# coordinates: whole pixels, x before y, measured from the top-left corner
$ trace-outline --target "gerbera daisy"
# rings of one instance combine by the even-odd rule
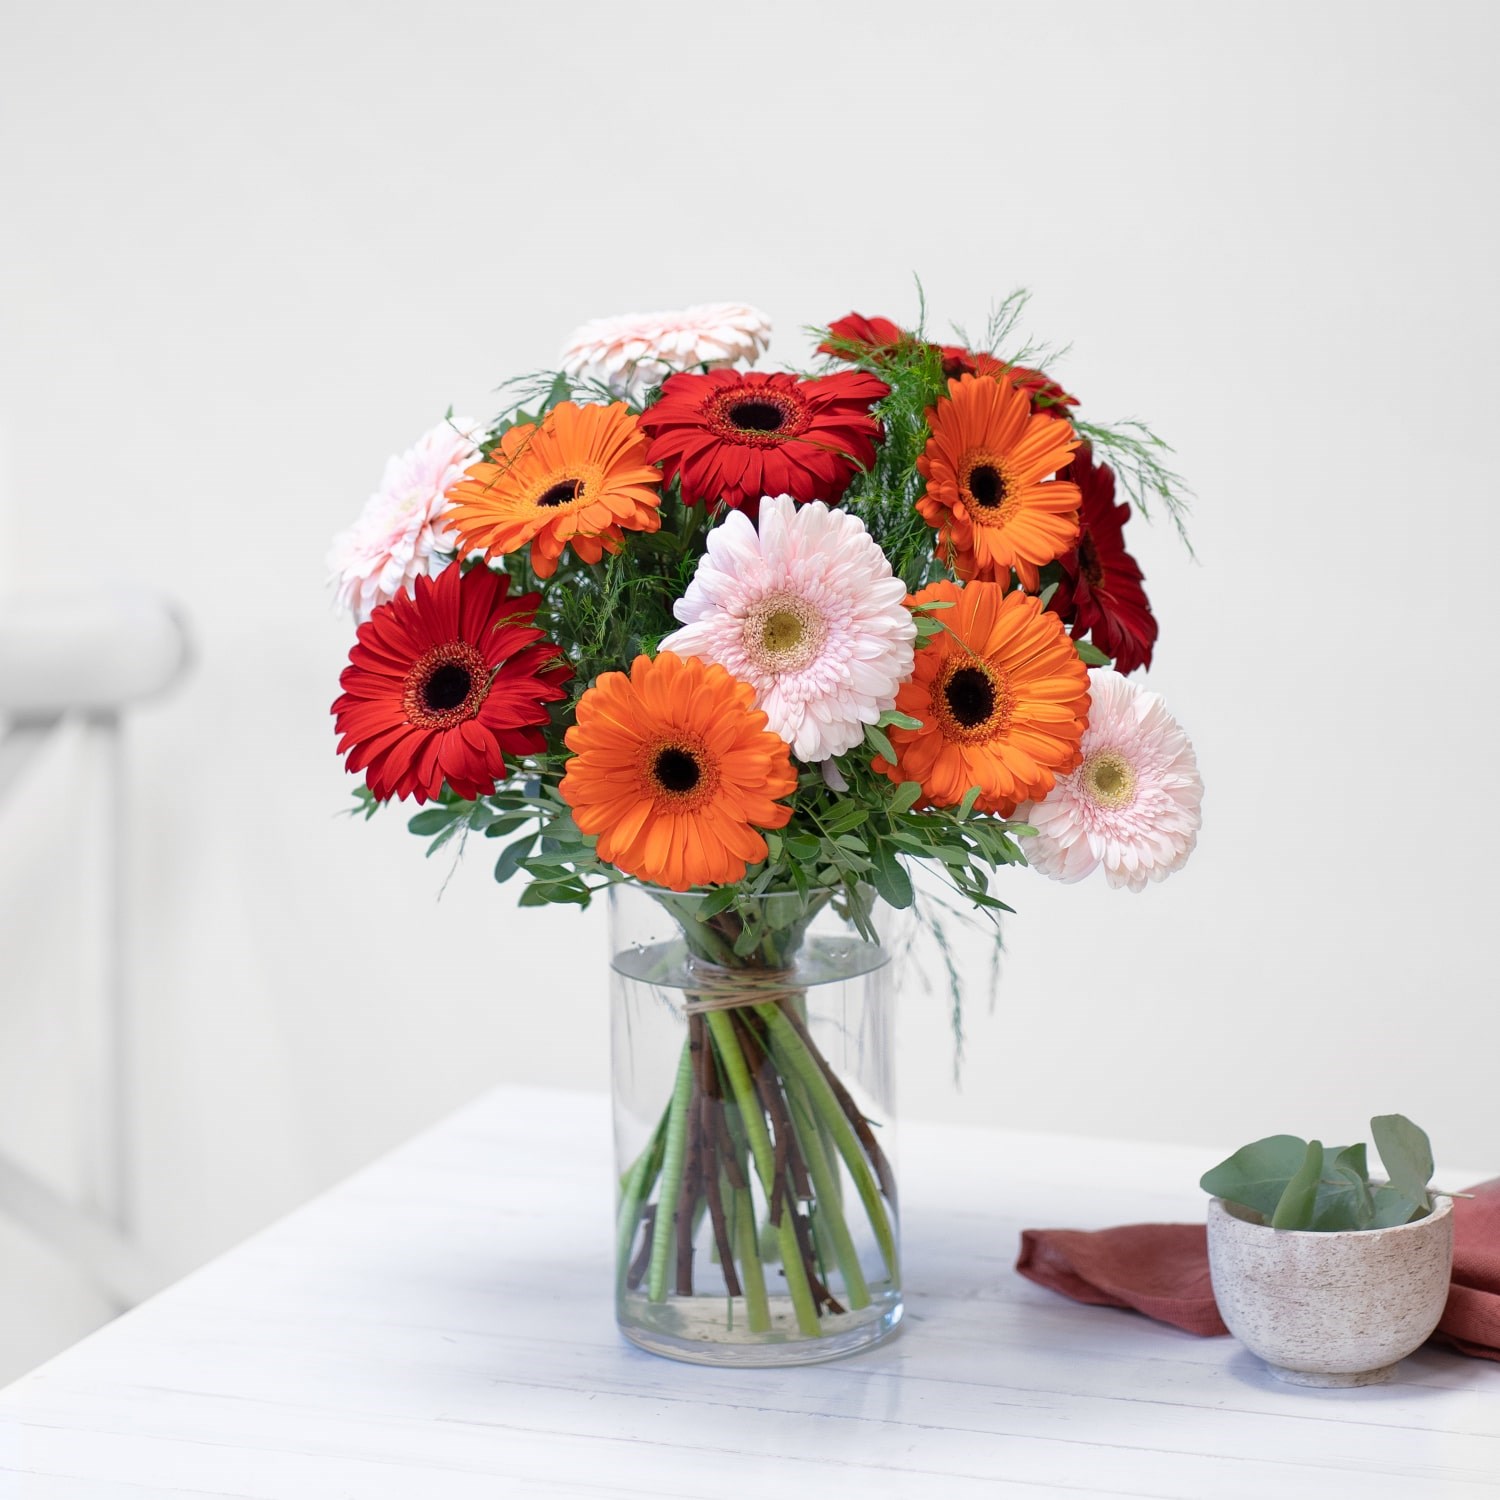
[[[488,557],[511,553],[531,542],[531,568],[538,578],[550,578],[566,545],[587,563],[598,563],[605,551],[618,552],[625,530],[653,532],[659,529],[660,476],[646,459],[646,442],[635,419],[621,403],[581,406],[564,401],[547,413],[540,425],[520,424],[507,430],[488,461],[474,465],[449,493],[455,504],[449,518],[466,550],[481,549]]]
[[[926,413],[931,436],[915,464],[927,483],[916,508],[938,532],[938,551],[951,558],[961,577],[1007,583],[1013,568],[1025,590],[1036,591],[1040,566],[1064,554],[1077,541],[1079,494],[1076,484],[1048,477],[1067,464],[1079,441],[1066,420],[1031,412],[1027,395],[998,378],[965,375],[948,383],[949,396]]]
[[[846,361],[854,357],[847,345],[858,345],[864,357],[878,360],[879,356],[910,341],[912,336],[892,321],[881,317],[868,318],[857,313],[852,313],[829,324],[827,331],[832,341],[821,342],[815,351]]]
[[[1158,627],[1143,589],[1143,572],[1124,546],[1123,528],[1131,513],[1128,503],[1115,504],[1115,475],[1108,465],[1095,465],[1086,444],[1078,450],[1063,477],[1078,485],[1081,494],[1080,535],[1077,550],[1061,559],[1064,577],[1050,604],[1070,625],[1075,640],[1088,633],[1092,642],[1113,658],[1116,670],[1126,674],[1151,663]]]
[[[762,499],[757,527],[743,512],[732,513],[708,534],[706,550],[683,598],[673,608],[684,627],[662,640],[663,649],[720,663],[736,678],[751,685],[771,727],[803,762],[819,761],[851,750],[894,702],[898,686],[912,673],[915,624],[904,602],[905,588],[860,518],[814,501],[799,509],[789,495]]]
[[[1109,885],[1139,890],[1182,867],[1195,846],[1201,823],[1202,784],[1192,744],[1159,697],[1107,667],[1089,672],[1092,703],[1088,728],[1082,742],[1082,764],[1060,779],[1045,800],[1017,808],[1017,817],[1035,827],[1037,836],[1020,840],[1032,865],[1056,880],[1075,882],[1102,865]]]
[[[987,352],[973,352],[961,346],[945,345],[939,347],[943,362],[943,373],[949,380],[967,374],[1006,377],[1012,385],[1027,395],[1034,413],[1051,411],[1065,418],[1067,413],[1059,408],[1079,405],[1077,400],[1043,372],[1017,364],[1010,364]]]
[[[753,512],[763,495],[790,494],[799,504],[817,499],[836,504],[856,472],[872,463],[883,428],[868,408],[890,392],[887,385],[865,372],[848,372],[805,381],[789,373],[764,374],[729,371],[673,375],[664,384],[662,398],[639,419],[651,439],[649,460],[662,464],[666,481],[680,477],[684,503],[724,504]]]
[[[353,526],[335,538],[327,559],[338,606],[350,611],[358,622],[367,620],[375,607],[402,593],[409,594],[415,578],[437,572],[458,543],[445,512],[449,509],[446,492],[480,454],[472,435],[483,429],[474,420],[456,418],[430,429],[405,453],[389,458],[378,490],[371,495]]]
[[[641,314],[592,320],[572,333],[562,356],[562,370],[576,380],[598,382],[615,394],[638,402],[672,372],[728,366],[742,360],[752,365],[768,345],[772,326],[767,315],[745,303],[723,302],[693,306],[681,311]]]
[[[1009,364],[990,353],[972,351],[961,345],[946,345],[921,340],[921,347],[939,352],[943,376],[950,379],[966,374],[993,375],[1008,373],[1011,383],[1027,393],[1035,412],[1080,404],[1045,373],[1017,364]],[[916,336],[888,319],[851,313],[827,326],[832,339],[819,344],[817,351],[845,361],[864,359],[877,364],[904,345],[917,343]]]
[[[766,714],[754,707],[752,689],[716,664],[664,652],[654,659],[638,655],[629,673],[603,673],[578,702],[576,723],[564,737],[573,754],[559,789],[581,831],[598,836],[597,854],[629,876],[675,890],[737,881],[769,852],[759,829],[781,828],[792,810],[779,800],[794,791],[797,781],[785,743],[767,728]]]
[[[922,722],[919,730],[892,727],[886,731],[896,753],[895,764],[877,756],[873,768],[896,782],[918,781],[928,804],[954,805],[977,786],[982,810],[1007,814],[1019,801],[1046,796],[1056,778],[1075,767],[1089,709],[1087,672],[1057,617],[1043,613],[1038,599],[985,581],[960,586],[942,581],[925,588],[911,599],[913,607],[937,601],[950,605],[938,615],[945,627],[916,653],[914,676],[897,692],[896,709]]]
[[[508,599],[508,578],[479,565],[464,573],[455,561],[434,578],[417,577],[412,598],[402,594],[378,608],[360,628],[332,710],[349,771],[365,770],[367,784],[378,799],[414,797],[418,803],[438,796],[445,781],[458,796],[470,799],[489,794],[506,773],[504,756],[543,751],[547,704],[565,698],[563,684],[573,673],[558,651],[530,622],[539,598],[534,593]]]

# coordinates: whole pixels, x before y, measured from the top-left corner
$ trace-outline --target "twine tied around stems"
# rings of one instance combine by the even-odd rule
[[[690,1016],[770,1003],[779,1005],[803,995],[802,987],[794,983],[791,969],[741,969],[724,967],[694,955],[687,963],[694,980],[691,988],[685,987],[684,1015]]]

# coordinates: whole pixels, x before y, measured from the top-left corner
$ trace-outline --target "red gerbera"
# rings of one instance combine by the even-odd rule
[[[480,565],[463,574],[455,562],[434,578],[418,576],[413,597],[400,595],[378,608],[361,628],[340,681],[344,692],[331,706],[348,770],[365,770],[367,784],[378,799],[414,797],[418,803],[438,796],[445,781],[457,795],[470,800],[490,793],[506,773],[504,756],[541,752],[548,704],[566,697],[562,684],[573,674],[557,648],[530,622],[539,601],[537,593],[507,598],[509,578]]]
[[[661,399],[639,418],[640,425],[652,438],[647,461],[662,464],[666,481],[680,476],[684,503],[719,503],[756,515],[761,497],[789,494],[798,502],[820,500],[836,504],[857,471],[870,465],[883,430],[868,408],[888,393],[890,388],[872,375],[854,371],[806,381],[788,373],[749,373],[726,369],[701,374],[679,373],[666,379]]]
[[[846,347],[840,348],[827,341],[819,345],[816,352],[847,360],[851,358],[847,345],[859,344],[867,353],[867,357],[876,358],[883,352],[893,349],[910,340],[911,336],[892,321],[881,317],[867,318],[857,313],[852,313],[828,325],[828,335]]]
[[[1123,528],[1131,513],[1128,503],[1115,504],[1115,475],[1108,465],[1096,465],[1085,446],[1057,476],[1077,485],[1081,494],[1079,543],[1076,550],[1060,559],[1064,577],[1049,606],[1067,621],[1075,640],[1088,633],[1093,643],[1113,658],[1116,670],[1124,674],[1150,664],[1159,629],[1144,591],[1142,570],[1124,547]]]
[[[1063,416],[1062,407],[1078,406],[1078,400],[1040,370],[1008,363],[989,353],[971,351],[964,346],[938,344],[924,341],[923,346],[941,354],[943,378],[952,380],[966,374],[999,376],[1008,372],[1011,382],[1030,396],[1033,411],[1050,411]],[[852,313],[830,324],[827,331],[844,346],[840,348],[826,341],[816,351],[847,361],[857,357],[848,350],[851,343],[862,346],[863,357],[878,365],[885,354],[915,340],[915,336],[888,319]]]
[[[1067,415],[1061,408],[1079,405],[1079,401],[1043,372],[1016,364],[1009,364],[989,353],[971,351],[961,346],[940,345],[944,376],[951,379],[966,374],[999,376],[1007,375],[1013,385],[1028,395],[1034,412],[1050,412],[1055,415]]]

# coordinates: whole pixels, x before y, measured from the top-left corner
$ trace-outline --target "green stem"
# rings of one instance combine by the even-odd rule
[[[648,1277],[648,1295],[652,1302],[665,1301],[668,1258],[673,1236],[669,1232],[682,1180],[688,1117],[693,1078],[692,1057],[689,1047],[684,1044],[666,1124],[665,1143],[655,1231]]]
[[[641,1217],[641,1209],[660,1161],[661,1147],[666,1120],[663,1115],[646,1147],[637,1158],[624,1181],[618,1217],[617,1246],[617,1282],[623,1285],[630,1259],[630,1252]]]
[[[711,1010],[705,1015],[735,1096],[768,1204],[773,1201],[776,1189],[774,1152],[749,1071],[727,1011]],[[792,1208],[789,1204],[782,1213],[778,1233],[783,1268],[800,1332],[808,1336],[820,1336],[822,1328],[801,1260],[801,1251],[791,1219]]]
[[[734,1218],[733,1235],[737,1243],[742,1287],[746,1303],[749,1332],[754,1333],[770,1332],[771,1322],[764,1273],[758,1251],[754,1204],[749,1188],[733,1190],[731,1197]]]
[[[881,1196],[879,1187],[856,1134],[817,1063],[798,1034],[776,1004],[766,1003],[754,1007],[768,1028],[773,1052],[781,1072],[795,1076],[804,1088],[817,1115],[828,1125],[837,1149],[847,1165],[866,1210],[892,1282],[899,1282],[899,1269],[894,1235]]]
[[[837,1170],[829,1163],[800,1080],[787,1076],[787,1099],[814,1190],[814,1232],[821,1238],[825,1233],[830,1239],[851,1309],[859,1309],[870,1305],[870,1295],[848,1225],[839,1206]]]

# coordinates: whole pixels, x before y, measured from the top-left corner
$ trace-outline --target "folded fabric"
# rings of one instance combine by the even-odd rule
[[[1060,1230],[1023,1230],[1016,1270],[1029,1279],[1080,1302],[1130,1309],[1204,1337],[1228,1333],[1213,1298],[1204,1226],[1189,1224],[1138,1224],[1096,1231]],[[1500,1177],[1467,1190],[1474,1196],[1454,1199],[1454,1260],[1449,1300],[1434,1337],[1467,1355],[1500,1361],[1500,1181]]]

